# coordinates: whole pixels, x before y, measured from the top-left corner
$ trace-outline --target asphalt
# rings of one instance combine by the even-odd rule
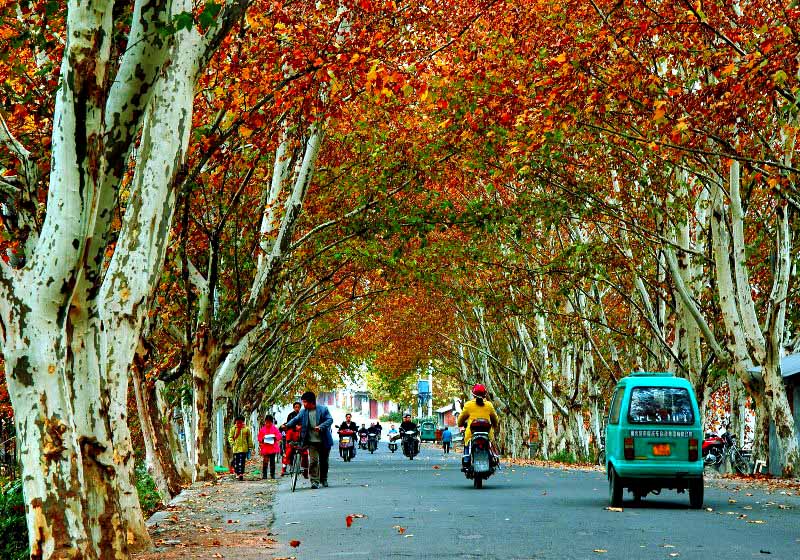
[[[281,542],[300,541],[278,552],[298,560],[353,558],[384,559],[636,559],[753,558],[800,559],[800,497],[791,491],[756,489],[743,486],[724,488],[708,481],[704,510],[688,510],[688,495],[665,490],[660,496],[650,495],[638,505],[626,498],[622,512],[607,511],[607,483],[603,472],[529,467],[505,467],[485,482],[483,490],[475,490],[459,469],[459,454],[444,458],[439,449],[426,449],[412,462],[398,453],[390,454],[384,441],[374,456],[361,450],[353,462],[345,463],[332,453],[329,488],[313,490],[305,480],[293,494],[284,478],[274,502],[274,531]],[[351,528],[346,527],[346,516],[354,516]]]

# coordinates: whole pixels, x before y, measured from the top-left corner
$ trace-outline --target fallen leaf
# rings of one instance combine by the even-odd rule
[[[345,519],[346,523],[346,527],[349,528],[352,526],[353,520],[353,516],[351,515],[347,515]]]
[[[733,499],[729,499],[728,502],[729,504],[733,504],[737,503],[737,500]]]
[[[675,552],[677,553],[670,553],[669,556],[672,557],[678,557],[679,555],[679,553]]]
[[[747,523],[758,524],[764,524],[767,523],[763,520],[747,520]]]
[[[607,511],[616,512],[622,512],[625,510],[621,507],[617,507],[607,506],[609,507],[605,507],[606,512]]]
[[[289,543],[289,545],[296,548],[297,547],[301,544],[301,541],[297,540],[291,540]]]
[[[675,548],[675,546],[671,544],[663,544],[662,547],[665,548]]]
[[[215,553],[211,556],[214,558],[223,558],[224,556],[220,553]]]
[[[593,552],[598,553],[606,553],[609,552],[605,549],[594,549]]]
[[[436,470],[440,469],[440,466],[438,465],[433,465],[433,467],[432,468]]]
[[[415,536],[412,534],[411,534],[404,535],[404,538],[409,538]]]
[[[402,535],[406,530],[404,527],[397,525],[396,525],[392,527],[397,530],[398,533]]]

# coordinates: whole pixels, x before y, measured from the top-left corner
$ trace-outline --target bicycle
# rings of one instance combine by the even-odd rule
[[[303,468],[303,456],[307,457],[307,447],[297,446],[291,446],[293,449],[293,453],[290,472],[291,480],[291,490],[293,493],[296,489],[298,479],[300,475],[307,467]]]

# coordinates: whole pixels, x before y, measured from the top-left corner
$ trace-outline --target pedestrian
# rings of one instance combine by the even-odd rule
[[[328,487],[328,470],[330,449],[333,445],[331,430],[333,419],[327,407],[316,403],[316,396],[312,391],[307,391],[302,395],[301,400],[303,408],[297,416],[287,422],[282,428],[290,428],[298,424],[302,425],[301,440],[309,449],[310,467],[309,465],[312,488]]]
[[[252,447],[252,434],[249,426],[245,425],[244,416],[239,415],[235,417],[235,422],[229,433],[228,440],[232,448],[233,458],[232,462],[235,474],[240,481],[243,480],[246,458]]]
[[[446,425],[442,433],[442,445],[444,454],[449,454],[452,440],[452,433]]]
[[[275,479],[276,457],[280,450],[280,444],[281,434],[274,422],[273,416],[268,414],[265,418],[264,423],[259,431],[258,437],[260,452],[262,459],[262,479],[266,479],[268,470],[270,478]]]

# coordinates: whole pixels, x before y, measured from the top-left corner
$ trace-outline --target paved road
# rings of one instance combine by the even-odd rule
[[[284,480],[274,503],[275,522],[273,529],[282,541],[300,540],[300,546],[280,551],[299,560],[350,558],[387,559],[584,559],[721,558],[727,560],[745,558],[800,559],[800,496],[745,489],[706,487],[706,506],[714,511],[688,509],[688,495],[667,491],[661,496],[648,496],[640,506],[626,500],[623,513],[607,511],[607,485],[603,473],[526,467],[505,468],[486,482],[483,490],[475,490],[459,470],[458,454],[444,460],[439,450],[427,449],[412,462],[398,453],[390,454],[384,444],[374,456],[361,451],[352,464],[333,457],[329,489],[311,490],[307,482],[293,494]],[[347,514],[365,514],[365,518],[356,518],[350,530],[344,525]]]

